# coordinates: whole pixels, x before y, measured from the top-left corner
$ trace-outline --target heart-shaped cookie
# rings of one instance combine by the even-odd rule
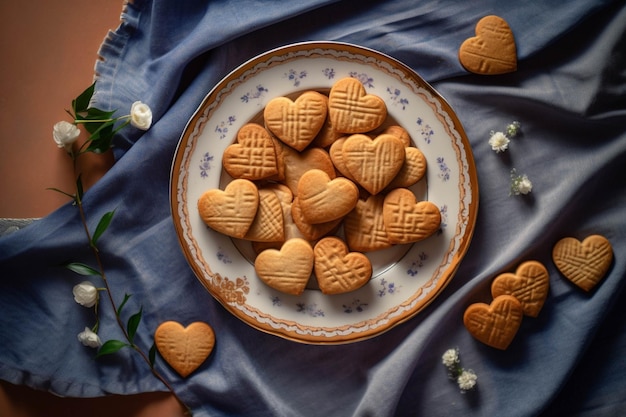
[[[513,34],[507,22],[499,16],[491,15],[482,18],[477,24],[475,30],[476,36],[467,39],[461,44],[458,55],[460,62],[465,69],[473,73],[491,75],[513,72],[517,69],[517,59],[515,42]]]
[[[326,172],[316,169],[312,169],[303,174],[299,181],[297,194],[302,215],[307,222],[312,224],[325,223],[338,219],[346,215],[353,209],[357,202],[359,197],[359,191],[357,186],[347,178],[339,177],[331,180]]]
[[[343,162],[353,178],[365,189],[372,194],[377,194],[385,188],[396,176],[403,166],[405,159],[405,147],[401,140],[395,136],[388,134],[382,134],[373,139],[366,135],[360,134],[354,134],[347,138],[343,144],[342,148]]]
[[[356,206],[344,219],[344,231],[346,242],[351,250],[365,252],[378,250],[387,248],[391,246],[385,227],[383,216],[384,196],[380,195],[371,195],[366,200],[360,199]]]
[[[168,321],[159,325],[155,332],[154,338],[156,347],[163,358],[172,368],[184,378],[190,374],[195,370],[203,363],[213,350],[215,343],[215,335],[213,330],[208,324],[201,322],[195,322],[186,327],[175,321]]]
[[[405,160],[400,170],[387,187],[387,189],[410,187],[419,181],[425,175],[427,166],[426,158],[418,148],[412,147],[405,147]]]
[[[607,273],[613,259],[613,252],[611,244],[604,236],[598,235],[590,235],[581,242],[575,238],[569,237],[564,238],[557,242],[553,248],[552,257],[555,264],[559,270],[566,278],[585,291],[589,291],[597,285]]]
[[[345,243],[340,239],[336,237],[327,237],[320,240],[314,247],[314,271],[321,291],[325,294],[339,294],[355,290],[368,282],[372,274],[372,267],[368,257],[359,252],[349,252]]]
[[[259,278],[269,286],[279,291],[295,295],[301,294],[304,290],[313,270],[314,256],[312,247],[305,239],[295,238],[286,241],[280,249],[267,249],[261,252],[256,258],[254,267]]]
[[[483,343],[498,349],[505,350],[510,344],[514,338],[521,324],[523,316],[523,311],[521,303],[514,297],[510,295],[502,295],[492,300],[490,305],[483,303],[476,303],[469,306],[466,310],[463,317],[464,325],[471,335]]]
[[[329,148],[329,155],[334,166],[339,173],[352,181],[356,182],[355,178],[352,175],[348,169],[343,158],[343,145],[349,136],[343,136],[335,141]]]
[[[314,241],[336,230],[341,222],[342,218],[339,218],[328,222],[313,224],[307,222],[302,213],[298,197],[295,197],[291,205],[291,217],[302,237],[310,241]]]
[[[327,104],[328,98],[317,92],[313,91],[308,91],[303,93],[294,101],[286,97],[278,97],[274,98],[268,102],[264,110],[264,119],[266,127],[283,142],[296,150],[301,151],[309,145],[320,131],[324,123],[327,116]]]
[[[390,242],[395,244],[412,243],[423,239],[431,235],[439,229],[441,221],[441,215],[437,206],[429,201],[423,201],[417,202],[415,196],[409,189],[403,188],[398,188],[391,191],[385,198],[383,208],[383,219],[388,238]]]
[[[243,179],[235,179],[228,184],[223,191],[219,189],[211,189],[202,194],[198,201],[198,208],[200,216],[204,223],[216,231],[232,237],[243,238],[254,220],[258,207],[259,201],[259,197],[257,188],[255,184],[249,180]]]
[[[301,176],[306,172],[312,169],[319,169],[325,172],[333,179],[336,175],[333,163],[327,151],[320,148],[313,148],[307,149],[301,152],[298,152],[288,147],[284,146],[283,152],[284,160],[284,182],[290,189],[294,195],[297,195],[297,187]]]
[[[399,138],[403,143],[405,147],[410,147],[412,142],[410,135],[407,130],[402,127],[398,125],[390,125],[385,128],[382,132],[384,134],[390,134]]]
[[[332,87],[329,94],[328,109],[328,114],[336,131],[344,133],[364,133],[378,128],[384,121],[387,115],[387,109],[384,101],[379,97],[375,95],[367,93],[362,83],[356,78],[347,77],[336,82]]]
[[[520,301],[525,315],[532,317],[537,317],[545,302],[549,288],[549,273],[543,264],[537,261],[526,261],[518,266],[515,273],[504,273],[497,276],[492,283],[491,290],[492,296],[496,298],[501,295],[512,295]]]
[[[246,234],[243,239],[261,242],[280,242],[285,240],[283,209],[281,202],[277,194],[272,189],[258,188],[259,200],[259,205],[255,217]]]
[[[250,123],[243,126],[237,133],[237,143],[228,146],[224,151],[222,161],[224,169],[234,178],[241,178],[253,180],[261,180],[278,174],[278,164],[276,150],[274,146],[272,138],[265,128],[258,124]]]

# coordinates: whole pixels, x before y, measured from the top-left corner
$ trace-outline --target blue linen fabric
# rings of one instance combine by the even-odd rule
[[[614,416],[626,407],[626,328],[624,278],[626,267],[626,9],[623,1],[555,0],[547,2],[458,1],[257,1],[136,0],[126,5],[121,26],[107,38],[101,49],[94,106],[126,112],[136,99],[151,105],[155,122],[148,132],[128,128],[115,138],[115,166],[83,197],[91,228],[106,211],[117,210],[113,222],[99,242],[104,264],[118,303],[126,293],[133,295],[125,308],[133,312],[144,306],[136,343],[148,350],[154,330],[162,321],[206,321],[214,328],[218,341],[210,358],[191,376],[182,380],[158,357],[157,365],[197,416]],[[438,298],[418,316],[370,340],[343,345],[323,346],[300,344],[257,331],[228,313],[198,282],[180,250],[169,209],[169,170],[181,132],[206,93],[227,73],[254,55],[284,44],[307,40],[339,40],[379,50],[408,64],[445,96],[464,125],[474,152],[480,187],[480,207],[472,244],[454,279]],[[0,379],[67,396],[83,397],[165,390],[134,352],[127,350],[95,360],[94,350],[80,345],[75,335],[94,322],[93,312],[74,303],[71,290],[82,278],[57,265],[69,260],[93,263],[76,208],[69,204],[33,224],[0,240]],[[473,302],[489,302],[491,279],[530,258],[544,263],[550,274],[550,293],[538,318],[525,319],[509,350],[499,351],[475,341],[462,325],[463,310]],[[501,76],[481,76],[467,73],[458,62],[457,52],[463,40],[474,35],[476,21],[492,13],[507,19],[517,41],[518,71]],[[564,279],[551,261],[552,246],[563,236],[583,237],[600,233],[612,241],[615,257],[608,274],[599,286],[587,295]],[[462,365],[478,374],[478,389],[462,395],[440,361],[444,350],[454,347],[460,350]],[[521,122],[523,132],[503,155],[492,151],[487,142],[490,130],[501,130],[514,119]],[[509,196],[509,173],[512,168],[531,177],[534,189],[528,196]],[[100,334],[103,339],[120,337],[110,307],[102,301]]]

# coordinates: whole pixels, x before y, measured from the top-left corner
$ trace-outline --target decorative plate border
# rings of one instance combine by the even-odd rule
[[[306,42],[287,46],[264,53],[243,64],[228,75],[209,92],[185,128],[174,157],[171,174],[170,197],[173,220],[184,253],[192,269],[209,292],[233,314],[257,329],[299,342],[323,344],[352,342],[375,336],[416,315],[436,297],[452,278],[470,243],[478,210],[478,186],[475,166],[470,146],[460,122],[446,101],[410,68],[387,55],[359,46],[334,42]],[[312,288],[300,296],[290,296],[273,290],[255,278],[253,268],[231,239],[212,231],[202,224],[195,210],[197,199],[202,190],[219,186],[223,176],[220,159],[224,148],[234,141],[238,129],[257,115],[271,97],[312,89],[327,90],[335,80],[346,76],[359,77],[368,91],[384,98],[390,115],[410,133],[414,141],[428,158],[427,183],[418,183],[414,192],[428,194],[428,199],[439,205],[442,216],[442,226],[435,236],[391,253],[377,252],[369,255],[375,265],[375,276],[364,288],[339,296],[326,296]],[[389,263],[389,255],[398,260]]]

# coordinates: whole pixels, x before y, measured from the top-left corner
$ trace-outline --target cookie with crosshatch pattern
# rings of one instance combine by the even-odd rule
[[[507,22],[501,17],[494,15],[489,15],[480,19],[475,28],[475,36],[467,39],[461,44],[458,54],[459,60],[462,66],[469,71],[478,74],[491,75],[508,73],[513,72],[517,69],[517,54],[514,36]]]
[[[552,257],[555,264],[561,273],[569,280],[577,286],[587,292],[591,291],[604,277],[608,271],[613,259],[613,252],[611,242],[603,236],[599,235],[590,235],[581,242],[577,239],[572,237],[567,237],[558,241],[553,248]]]
[[[417,202],[414,194],[408,188],[397,188],[388,193],[385,197],[383,207],[383,220],[389,241],[395,244],[413,243],[425,239],[434,233],[439,229],[441,222],[441,214],[437,206],[429,201],[421,201]]]
[[[325,294],[339,294],[355,290],[359,288],[369,281],[372,275],[372,266],[369,258],[362,253],[358,252],[350,252],[347,246],[343,240],[337,237],[326,237],[317,242],[314,248],[314,271],[321,291]]]
[[[371,194],[377,194],[391,183],[403,166],[406,156],[404,143],[398,137],[388,134],[382,134],[373,139],[363,134],[353,134],[346,139],[342,147],[342,161],[354,180]]]
[[[537,317],[544,304],[548,294],[549,286],[549,274],[545,266],[541,262],[531,260],[524,262],[517,267],[515,273],[506,272],[497,276],[492,283],[491,292],[494,298],[506,294],[516,297],[522,305],[524,314],[530,317]]]
[[[328,112],[335,130],[344,133],[363,133],[371,131],[381,126],[387,116],[387,108],[385,102],[379,97],[373,94],[368,94],[364,86],[357,78],[347,77],[339,80],[333,85],[329,93]]]
[[[276,97],[270,100],[265,107],[263,115],[266,127],[284,143],[293,148],[299,151],[304,150],[316,137],[324,124],[327,115],[328,109],[327,103],[328,99],[320,93],[313,91],[307,91],[303,93],[294,101],[287,97]]]
[[[487,345],[502,350],[506,350],[514,338],[521,324],[524,315],[522,306],[519,300],[511,295],[500,295],[492,300],[491,304],[479,303],[475,303],[469,306],[464,313],[463,320],[465,326],[469,333],[478,340]]]
[[[241,127],[237,134],[237,142],[230,145],[224,150],[222,162],[224,169],[234,178],[240,178],[252,180],[258,180],[268,178],[279,174],[279,166],[280,162],[272,139],[269,133],[263,126],[254,123],[250,123]]]

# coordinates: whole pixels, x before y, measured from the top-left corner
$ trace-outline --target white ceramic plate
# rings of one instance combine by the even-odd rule
[[[187,260],[201,282],[214,297],[236,316],[259,330],[304,343],[347,343],[375,336],[416,315],[436,297],[452,278],[470,243],[477,213],[478,193],[476,171],[469,143],[457,117],[442,97],[410,68],[390,57],[375,51],[349,44],[326,42],[309,42],[286,46],[260,55],[241,65],[211,90],[189,122],[182,136],[173,162],[171,180],[171,207],[176,230]],[[385,100],[391,120],[408,130],[416,146],[424,153],[428,165],[426,177],[412,188],[417,196],[435,203],[442,213],[441,229],[434,235],[420,242],[369,254],[374,266],[374,275],[368,284],[353,292],[330,296],[310,287],[301,296],[291,296],[272,289],[258,279],[249,255],[241,244],[206,227],[198,215],[196,203],[201,194],[210,188],[223,188],[225,179],[220,159],[225,148],[233,142],[240,127],[252,120],[257,120],[266,103],[273,97],[291,95],[308,90],[327,91],[339,78],[355,77],[361,80],[368,93],[377,95]]]

